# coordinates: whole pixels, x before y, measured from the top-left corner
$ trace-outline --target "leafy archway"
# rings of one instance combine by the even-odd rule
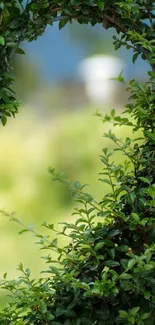
[[[113,42],[117,50],[120,46],[124,46],[128,49],[132,48],[134,52],[133,59],[133,63],[140,54],[144,60],[148,60],[153,70],[148,73],[153,77],[155,68],[155,55],[152,47],[154,40],[154,3],[150,0],[119,1],[109,0],[67,0],[63,1],[55,0],[40,0],[34,1],[14,0],[6,1],[0,1],[0,81],[1,85],[0,90],[0,118],[3,125],[5,125],[8,116],[15,115],[18,111],[19,103],[13,88],[13,81],[12,60],[15,53],[23,54],[24,53],[20,46],[21,43],[26,40],[31,41],[36,40],[38,36],[43,34],[48,24],[52,25],[55,21],[59,21],[59,28],[63,28],[67,21],[71,23],[73,19],[77,20],[80,24],[86,24],[90,23],[94,25],[99,22],[106,29],[114,27],[119,36],[114,38]]]
[[[55,178],[70,185],[73,196],[79,205],[74,212],[78,217],[75,223],[64,222],[61,234],[69,238],[69,243],[64,248],[58,246],[57,239],[51,240],[49,235],[43,236],[30,227],[23,225],[21,232],[30,231],[34,234],[44,250],[58,252],[58,261],[53,260],[50,254],[44,256],[48,266],[48,276],[39,280],[31,279],[30,270],[25,268],[20,263],[19,268],[23,275],[18,280],[6,281],[6,273],[0,282],[0,286],[12,292],[12,299],[9,304],[0,314],[0,324],[5,325],[44,325],[153,325],[155,317],[155,86],[154,82],[155,74],[155,3],[151,0],[129,0],[121,1],[83,0],[49,1],[38,0],[25,2],[21,0],[0,2],[1,10],[1,34],[0,41],[2,50],[0,55],[1,83],[1,104],[0,108],[2,124],[5,124],[7,116],[14,115],[17,111],[18,102],[12,89],[11,68],[11,62],[14,52],[23,53],[19,46],[23,40],[32,41],[44,32],[47,24],[52,24],[59,19],[61,28],[69,21],[75,19],[80,23],[103,24],[104,28],[114,27],[118,35],[113,41],[116,50],[121,46],[133,49],[133,62],[140,56],[150,64],[150,71],[148,71],[148,81],[143,85],[131,79],[128,86],[131,94],[130,101],[126,106],[126,116],[117,116],[114,109],[104,117],[97,113],[103,122],[112,122],[112,128],[119,126],[131,127],[135,136],[134,141],[128,137],[122,140],[115,135],[111,130],[103,135],[115,143],[114,151],[104,148],[101,156],[101,160],[104,166],[100,175],[100,180],[110,186],[110,191],[99,202],[84,190],[86,185],[82,185],[77,181],[71,185],[64,176],[57,174],[53,169],[49,170]],[[122,164],[116,165],[112,155],[117,151],[126,157]],[[47,228],[48,233],[54,229],[54,225],[44,222],[43,226]],[[13,220],[19,222],[14,216],[6,214]],[[118,81],[125,82],[121,74]],[[103,222],[96,222],[99,215]],[[135,133],[140,130],[142,137]],[[129,121],[128,115],[133,116]]]

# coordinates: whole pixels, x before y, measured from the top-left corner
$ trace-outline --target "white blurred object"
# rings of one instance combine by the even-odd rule
[[[118,82],[108,79],[113,78],[117,78],[120,73],[124,67],[122,60],[112,56],[99,55],[82,60],[78,68],[78,71],[84,82],[86,95],[92,103],[100,103],[111,104],[114,102],[115,96],[117,92],[118,86]]]

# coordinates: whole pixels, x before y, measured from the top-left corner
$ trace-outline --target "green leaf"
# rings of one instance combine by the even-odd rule
[[[110,180],[108,179],[99,179],[100,181],[106,183],[111,186],[112,185]]]
[[[25,54],[24,50],[20,48],[17,48],[15,53],[20,54]]]
[[[62,19],[64,20],[60,20],[59,25],[59,30],[60,30],[68,23],[69,19]]]
[[[153,140],[154,142],[155,140],[155,133],[152,133],[146,130],[144,131],[144,135]]]
[[[119,250],[123,252],[128,252],[129,248],[130,247],[126,245],[122,245],[118,247]]]
[[[4,273],[3,276],[4,279],[8,278],[7,277],[7,273]]]
[[[19,29],[17,28],[21,26],[21,20],[19,19],[18,19],[11,21],[11,23],[9,24],[9,28],[14,29]]]
[[[119,310],[120,317],[123,318],[128,318],[128,313],[124,310]]]
[[[31,2],[31,9],[38,10],[39,9],[38,4],[37,4],[33,2],[32,4]]]
[[[134,192],[132,192],[128,194],[129,203],[130,201],[132,205],[133,204],[136,198],[136,196]]]
[[[102,155],[100,159],[107,167],[109,164],[107,158],[103,157]]]
[[[47,319],[48,321],[52,321],[55,317],[51,312],[47,312]],[[53,324],[53,323],[54,322],[50,323]]]
[[[151,199],[155,199],[155,184],[153,184],[147,189],[147,193],[153,198]]]
[[[120,279],[127,280],[131,279],[132,277],[130,274],[124,273],[120,275]]]
[[[134,325],[135,323],[135,318],[131,315],[132,316],[128,316],[128,320],[129,324],[130,324]]]
[[[111,230],[108,236],[113,238],[114,237],[121,233],[121,230],[119,229],[115,229]]]
[[[82,0],[70,0],[70,4],[73,5],[77,5],[77,6],[81,4],[82,4]]]
[[[104,2],[105,1],[101,0],[97,2],[98,7],[102,10],[104,9]]]
[[[63,313],[61,313],[69,317],[76,317],[76,315],[75,311],[67,309],[63,310]]]
[[[131,215],[134,220],[135,221],[137,222],[135,223],[139,223],[140,222],[140,218],[136,213],[132,213]]]
[[[5,44],[5,40],[3,36],[0,36],[0,45],[4,46]]]
[[[59,275],[59,271],[56,267],[52,266],[50,266],[50,273],[52,273],[58,275]]]
[[[142,321],[143,320],[147,319],[150,315],[150,313],[143,313],[141,316]]]
[[[155,286],[155,279],[152,277],[147,277],[146,280],[150,283],[151,283],[154,288]]]
[[[120,265],[119,262],[113,260],[109,260],[104,263],[104,264],[109,267],[116,267]]]
[[[135,53],[132,58],[132,62],[135,63],[139,55],[139,53]]]
[[[45,2],[40,4],[40,8],[46,8],[50,6],[48,5],[50,5],[48,1]]]
[[[115,257],[115,249],[113,248],[109,249],[107,249],[108,253],[113,260]]]
[[[128,315],[135,316],[140,309],[140,307],[135,307],[131,309],[129,313],[130,314]]]
[[[155,72],[153,71],[148,71],[148,75],[153,79],[155,79]]]
[[[112,241],[108,239],[104,239],[105,244],[110,247],[114,247],[114,245],[113,241]]]
[[[104,247],[102,246],[105,246],[105,242],[104,241],[100,241],[102,242],[97,243],[94,248],[95,250],[95,251],[100,249]]]
[[[26,274],[29,278],[31,271],[30,273],[30,269],[28,268],[26,268],[25,271]]]
[[[100,213],[99,212],[99,216],[103,217],[107,217],[111,215],[111,212],[109,211],[104,211]]]
[[[150,185],[150,182],[147,178],[143,177],[138,177],[141,181]]]
[[[117,78],[110,78],[110,80],[114,80],[118,81],[122,83],[125,83],[125,80],[122,76],[123,70],[122,70]],[[118,43],[117,48],[117,49],[121,47],[120,46]]]
[[[136,264],[136,259],[130,259],[128,263],[128,266],[126,267],[131,268]]]
[[[92,325],[92,321],[89,319],[85,317],[82,317],[81,320],[80,325],[83,325],[81,324],[86,325]]]
[[[144,294],[145,299],[149,299],[151,295],[152,294],[148,291],[145,291]]]
[[[77,189],[81,189],[81,183],[78,181],[77,180],[74,184],[75,188]]]
[[[15,42],[10,42],[12,41],[6,43],[7,48],[8,47],[16,47],[17,45],[17,43]]]
[[[7,117],[3,114],[1,118],[2,125],[5,126],[7,122]]]

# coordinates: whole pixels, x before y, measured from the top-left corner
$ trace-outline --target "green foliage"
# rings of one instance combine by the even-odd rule
[[[1,77],[0,98],[0,118],[3,125],[6,124],[8,116],[15,116],[18,110],[19,103],[16,98],[16,95],[13,88],[12,65],[12,60],[15,53],[24,55],[24,51],[20,47],[21,42],[26,40],[31,41],[36,40],[38,36],[43,34],[48,24],[52,25],[55,21],[59,21],[59,28],[63,28],[67,22],[72,22],[73,19],[78,21],[81,25],[90,23],[94,25],[97,23],[101,23],[105,29],[114,27],[119,37],[114,36],[114,41],[115,49],[124,46],[134,51],[133,61],[134,63],[139,54],[152,65],[153,71],[149,72],[151,77],[154,78],[155,60],[154,29],[154,13],[155,5],[152,0],[128,0],[124,1],[104,0],[67,0],[63,1],[55,0],[41,0],[35,1],[31,0],[9,0],[11,1],[0,1],[0,73]]]
[[[81,1],[74,1],[52,2],[53,13],[60,13],[62,18],[65,13],[70,20],[73,16],[83,23],[90,21],[94,24],[108,15],[108,21],[118,32],[122,32],[120,40],[115,40],[116,48],[121,45],[125,46],[129,40],[135,52],[133,60],[137,59],[135,55],[139,54],[151,64],[152,69],[149,73],[149,79],[144,86],[134,80],[129,81],[130,101],[126,106],[125,115],[117,116],[113,109],[109,115],[103,117],[97,112],[103,122],[110,122],[114,126],[125,126],[131,128],[135,136],[134,141],[128,137],[124,140],[120,139],[111,130],[103,136],[115,144],[114,151],[104,148],[101,157],[103,168],[99,176],[102,183],[110,186],[110,191],[99,201],[86,191],[86,185],[82,185],[77,181],[73,184],[66,179],[63,174],[57,174],[54,169],[50,169],[53,178],[67,184],[77,205],[73,214],[78,215],[75,223],[63,222],[62,231],[57,235],[63,235],[69,240],[65,247],[60,247],[57,238],[51,240],[49,235],[44,236],[36,232],[33,228],[24,226],[21,232],[31,231],[36,238],[42,249],[49,252],[44,258],[48,266],[45,277],[37,280],[31,278],[30,269],[25,269],[21,263],[19,269],[23,275],[16,280],[8,281],[5,274],[0,287],[9,290],[12,296],[11,301],[0,314],[0,324],[7,325],[38,325],[120,325],[153,325],[155,317],[155,162],[155,130],[154,109],[155,101],[154,92],[155,88],[154,81],[154,3],[150,1],[110,1],[106,2],[89,0]],[[43,10],[45,19],[49,6],[49,1],[40,1],[36,2],[30,2],[27,6],[39,21]],[[123,163],[118,165],[113,161],[117,150],[124,158]],[[44,222],[43,225],[49,233],[55,231],[54,225]],[[137,131],[142,133],[142,138],[136,138]],[[52,252],[57,253],[57,260],[53,260]],[[61,18],[60,28],[66,22]],[[125,82],[121,74],[118,81]],[[19,221],[13,216],[9,217],[14,221]],[[41,34],[42,30],[38,28],[37,32]],[[132,119],[127,118],[130,113]]]
[[[128,117],[116,116],[113,109],[110,114],[103,117],[99,114],[103,122],[109,121],[117,125],[127,125],[135,130],[136,121],[140,121],[140,128],[144,135],[143,139],[138,139],[133,142],[128,138],[123,142],[110,131],[104,136],[114,142],[116,146],[112,153],[105,148],[100,158],[103,164],[103,169],[100,174],[100,180],[110,186],[111,191],[99,202],[86,191],[86,185],[82,185],[77,181],[73,184],[67,180],[63,174],[56,173],[54,169],[50,169],[53,178],[67,184],[77,205],[73,214],[79,216],[74,224],[64,222],[61,234],[68,239],[68,244],[63,248],[58,245],[57,239],[51,240],[49,235],[45,236],[38,233],[31,227],[23,227],[22,232],[31,231],[36,238],[42,249],[50,251],[44,258],[48,266],[47,271],[42,272],[48,275],[38,280],[31,279],[30,270],[25,269],[21,263],[18,268],[22,273],[18,280],[6,281],[6,273],[0,287],[11,291],[12,296],[11,303],[0,313],[0,324],[49,324],[54,325],[71,324],[107,324],[111,325],[118,324],[153,324],[154,317],[155,289],[155,236],[154,232],[155,196],[154,156],[152,154],[152,138],[148,137],[141,113],[137,114],[136,104],[132,111],[134,118],[134,123],[129,121]],[[125,157],[124,163],[116,166],[112,159],[118,149]],[[43,222],[43,226],[49,231],[56,231],[53,224]],[[57,260],[53,260],[51,251],[58,254]],[[19,221],[13,216],[9,217],[14,221]],[[138,98],[138,91],[142,92],[139,84],[139,91],[135,90]],[[148,132],[151,130],[151,124]]]

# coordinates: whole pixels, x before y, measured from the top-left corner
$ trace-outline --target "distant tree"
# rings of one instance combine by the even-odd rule
[[[100,24],[98,24],[94,27],[89,24],[87,26],[83,25],[80,25],[77,21],[73,21],[71,27],[70,25],[68,29],[69,35],[70,35],[73,42],[80,42],[84,48],[85,48],[87,53],[91,56],[91,55],[100,54],[115,54],[116,56],[113,46],[112,37],[115,33],[114,29],[108,31],[104,30]]]
[[[15,71],[14,74],[15,79],[14,86],[17,96],[21,98],[22,101],[26,101],[27,99],[31,97],[41,84],[41,74],[39,70],[39,64],[34,60],[32,60],[28,57],[20,56],[22,57],[20,57],[16,55],[14,59],[14,61],[13,66]]]

